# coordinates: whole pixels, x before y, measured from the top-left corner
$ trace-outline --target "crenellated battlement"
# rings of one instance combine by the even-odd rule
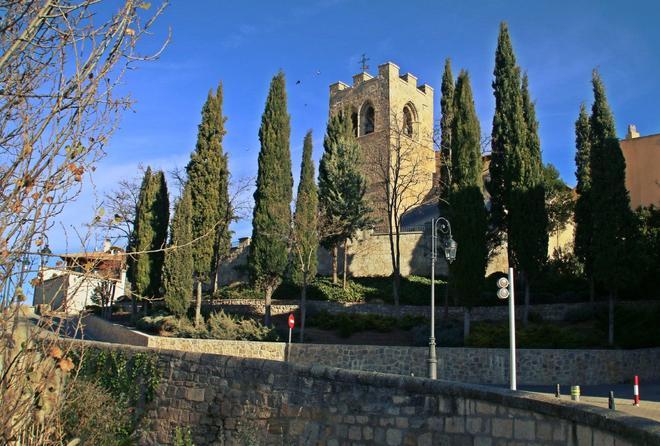
[[[352,86],[340,81],[330,84],[330,91],[331,95],[357,87],[370,80],[383,81],[390,83],[396,82],[397,79],[416,89],[418,93],[432,97],[434,92],[433,88],[427,84],[417,85],[418,77],[408,72],[400,76],[400,67],[394,63],[389,61],[378,66],[378,75],[376,78],[366,71],[353,75],[352,80]]]

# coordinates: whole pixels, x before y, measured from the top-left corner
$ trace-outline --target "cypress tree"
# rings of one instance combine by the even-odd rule
[[[369,216],[371,211],[365,198],[366,190],[366,180],[361,172],[362,161],[360,154],[360,148],[347,113],[338,113],[330,119],[324,141],[324,151],[319,168],[319,195],[321,210],[324,219],[323,223],[326,233],[323,241],[324,245],[332,249],[335,263],[337,247],[340,243],[344,242],[343,283],[346,288],[347,270],[347,242],[359,230],[366,228],[372,222]],[[333,270],[333,281],[336,282],[336,275]]]
[[[523,180],[520,176],[521,168],[521,156],[526,144],[526,131],[522,105],[520,72],[518,68],[509,35],[507,23],[501,22],[495,59],[494,78],[492,85],[495,98],[495,110],[493,121],[491,144],[491,159],[489,167],[490,180],[487,186],[491,202],[490,218],[493,231],[493,243],[498,243],[498,239],[507,232],[507,219],[505,211],[509,208],[511,197],[510,191]]]
[[[575,206],[574,217],[575,226],[574,245],[575,254],[583,264],[585,273],[590,283],[590,301],[594,303],[595,295],[594,283],[592,275],[592,266],[591,239],[593,231],[592,224],[590,190],[591,190],[590,147],[591,142],[589,117],[585,105],[581,104],[578,118],[575,123],[576,149],[575,159],[576,167],[576,191],[578,195]]]
[[[284,74],[280,72],[272,79],[259,133],[261,147],[258,160],[258,176],[254,196],[255,204],[253,216],[253,231],[249,261],[251,276],[254,284],[265,291],[265,324],[270,327],[270,309],[272,293],[280,282],[288,261],[288,248],[291,226],[292,177],[289,141],[290,137],[290,118],[288,113]]]
[[[189,308],[192,297],[193,285],[193,250],[192,245],[186,245],[192,241],[192,200],[189,187],[184,187],[183,193],[175,205],[174,215],[171,223],[170,246],[175,248],[166,252],[163,270],[163,283],[165,291],[164,299],[167,307],[171,312],[179,317],[184,316]]]
[[[136,252],[151,251],[164,248],[166,241],[169,218],[169,201],[165,177],[162,171],[152,173],[151,168],[147,168],[142,184],[136,209],[134,248]],[[160,295],[164,252],[137,254],[135,259],[134,280],[135,289],[139,297],[155,297]]]
[[[510,203],[510,222],[508,231],[510,250],[514,255],[514,260],[523,276],[524,282],[524,305],[523,322],[526,326],[528,320],[531,283],[540,272],[547,258],[548,242],[548,218],[545,203],[545,190],[543,180],[543,167],[541,157],[540,141],[538,135],[538,123],[536,119],[535,108],[529,93],[527,74],[522,78],[522,89],[521,93],[526,132],[526,144],[519,153],[519,181],[511,192],[517,198]]]
[[[613,319],[614,301],[618,289],[625,280],[627,271],[625,267],[627,260],[632,221],[632,214],[628,192],[625,186],[625,161],[616,135],[614,119],[606,97],[604,86],[598,72],[594,70],[592,79],[594,98],[590,120],[590,163],[591,183],[590,196],[592,224],[591,251],[593,255],[593,274],[595,281],[609,289],[609,321],[608,340],[611,346],[614,341],[614,323]]]
[[[447,205],[448,197],[451,189],[450,172],[450,158],[452,139],[452,124],[454,113],[453,107],[454,105],[454,82],[451,67],[451,61],[448,57],[445,61],[444,72],[442,77],[441,94],[441,111],[442,115],[440,123],[441,135],[441,145],[440,149],[441,155],[440,190],[440,206],[443,207]]]
[[[314,165],[312,158],[312,134],[311,129],[306,135],[304,140],[300,179],[297,193],[293,228],[294,234],[293,266],[292,277],[295,283],[301,286],[300,319],[300,341],[303,343],[306,313],[306,297],[308,284],[316,276],[317,268],[317,250],[319,242],[318,231],[318,193],[315,181]]]
[[[227,155],[223,152],[222,141],[226,132],[224,126],[226,119],[222,112],[223,96],[222,82],[214,93],[210,91],[202,110],[202,118],[199,126],[196,147],[186,168],[192,203],[192,239],[199,239],[192,246],[194,273],[199,285],[212,279],[214,285],[217,262],[229,253],[230,238],[229,225],[232,216],[228,196],[228,180]]]
[[[457,292],[459,300],[466,307],[464,331],[466,336],[469,332],[470,310],[478,302],[482,290],[488,255],[487,242],[487,217],[482,190],[482,162],[480,142],[481,135],[479,122],[476,113],[468,72],[461,71],[456,84],[453,108],[455,113],[452,125],[452,177],[452,190],[450,196],[450,215],[454,237],[459,247],[459,252],[456,259],[450,266],[453,289]]]

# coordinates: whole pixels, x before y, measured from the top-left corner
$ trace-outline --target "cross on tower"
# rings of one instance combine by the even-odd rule
[[[366,64],[370,59],[365,56],[367,55],[363,53],[360,60],[358,61],[360,62],[362,71],[365,72],[369,69],[369,66]]]

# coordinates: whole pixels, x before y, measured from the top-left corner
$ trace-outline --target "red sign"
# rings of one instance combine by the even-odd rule
[[[295,319],[293,314],[290,314],[288,318],[288,324],[289,328],[293,329],[295,324]]]

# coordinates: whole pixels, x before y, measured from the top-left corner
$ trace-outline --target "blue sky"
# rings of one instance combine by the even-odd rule
[[[171,26],[173,39],[161,58],[129,72],[122,87],[136,102],[134,110],[125,114],[93,178],[78,201],[62,215],[62,225],[70,230],[92,219],[94,204],[117,178],[136,176],[138,163],[168,170],[185,165],[195,144],[200,112],[208,91],[222,81],[225,95],[224,112],[228,118],[224,149],[229,153],[231,170],[234,178],[255,177],[259,147],[258,130],[270,79],[280,68],[286,73],[291,125],[291,146],[294,174],[297,181],[304,133],[311,128],[314,133],[314,159],[319,161],[328,111],[328,85],[339,80],[350,83],[352,75],[359,71],[358,60],[363,52],[370,58],[370,73],[377,73],[377,65],[390,60],[436,89],[435,116],[439,119],[439,88],[445,57],[451,57],[456,76],[461,67],[469,70],[483,134],[489,134],[494,106],[491,83],[499,21],[507,20],[519,65],[528,72],[531,92],[536,103],[544,161],[554,163],[567,183],[574,184],[574,123],[581,102],[591,103],[591,70],[597,66],[604,80],[620,137],[624,135],[628,123],[635,123],[642,135],[660,133],[660,3],[653,1],[404,1],[379,0],[251,1],[174,1],[161,18],[147,48],[158,45]],[[66,248],[60,223],[51,238],[51,244],[57,251]],[[235,238],[250,235],[252,229],[248,220],[234,224]],[[69,233],[68,250],[79,248]]]

